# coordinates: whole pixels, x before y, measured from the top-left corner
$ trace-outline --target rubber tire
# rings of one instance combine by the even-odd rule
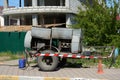
[[[47,65],[46,63],[41,60],[46,57],[44,56],[39,56],[37,61],[38,63],[38,68],[39,66],[40,70],[45,71],[54,71],[57,67],[59,62],[59,58],[55,56],[51,56],[50,58],[52,59],[52,64],[51,65]],[[46,51],[45,50],[45,52],[46,52]]]

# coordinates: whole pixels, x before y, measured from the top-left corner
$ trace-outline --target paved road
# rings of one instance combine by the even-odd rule
[[[23,70],[19,69],[17,65],[16,66],[17,62],[18,61],[10,61],[8,62],[0,63],[0,75],[8,75],[23,76],[28,76],[43,77],[60,77],[75,78],[81,78],[94,79],[110,80],[120,80],[120,69],[106,69],[102,70],[105,72],[102,74],[98,74],[97,72],[97,68],[67,68],[69,67],[62,68],[56,71],[52,72],[46,72],[40,71],[38,67],[33,65],[29,67],[25,70]],[[84,80],[86,79],[82,79]]]

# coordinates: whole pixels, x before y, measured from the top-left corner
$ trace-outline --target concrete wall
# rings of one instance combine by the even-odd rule
[[[45,1],[43,0],[25,0],[24,2],[24,6],[26,7],[20,8],[14,8],[10,9],[8,8],[4,10],[3,11],[4,16],[6,16],[5,19],[6,20],[5,23],[7,25],[11,25],[7,23],[10,23],[9,16],[12,15],[16,14],[17,15],[26,14],[25,16],[28,14],[26,13],[31,14],[32,18],[31,16],[31,20],[29,18],[28,20],[29,24],[31,22],[31,25],[37,25],[41,22],[38,21],[41,21],[37,19],[39,18],[38,14],[51,13],[63,15],[64,13],[65,16],[66,14],[66,22],[65,20],[66,24],[66,27],[70,27],[67,25],[70,25],[74,23],[75,22],[71,19],[74,17],[74,13],[75,15],[78,11],[78,7],[82,7],[84,9],[81,3],[81,0],[64,0],[66,1],[62,0],[58,0],[60,1],[55,0],[49,1],[51,0],[44,0],[50,3],[43,2]],[[22,22],[26,23],[27,22],[23,21],[19,18],[18,17],[17,24],[18,25],[23,25]],[[7,4],[7,0],[5,0],[5,1],[4,5],[5,3]],[[54,1],[55,3],[55,4],[53,3]],[[59,13],[63,13],[63,14],[61,14]],[[40,6],[37,6],[38,5]],[[48,6],[45,6],[46,5]]]
[[[70,1],[69,5],[71,10],[73,11],[71,12],[77,13],[78,11],[78,7],[82,8],[82,10],[86,10],[85,9],[82,5],[81,0],[68,0]]]

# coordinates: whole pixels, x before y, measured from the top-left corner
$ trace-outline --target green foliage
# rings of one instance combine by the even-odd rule
[[[86,7],[86,10],[84,11],[80,8],[79,7],[79,12],[76,16],[75,19],[77,23],[78,24],[76,24],[71,27],[76,28],[82,28],[84,35],[84,43],[89,46],[93,45],[96,46],[100,45],[101,46],[110,45],[114,46],[112,45],[118,46],[120,45],[120,41],[118,41],[120,38],[118,33],[117,32],[120,27],[119,24],[120,26],[120,21],[118,21],[116,20],[116,16],[118,15],[117,11],[118,9],[118,5],[115,1],[114,3],[114,7],[107,8],[109,7],[105,6],[106,5],[104,1],[101,4],[97,1],[99,0],[91,0],[93,1],[92,4],[89,4],[89,2],[86,2],[86,4],[82,4]],[[109,0],[111,1],[113,0]]]
[[[112,66],[116,68],[120,68],[120,56],[118,56],[116,60],[116,63]]]
[[[120,48],[120,36],[118,35],[111,35],[112,40],[110,44],[108,45],[113,45]]]

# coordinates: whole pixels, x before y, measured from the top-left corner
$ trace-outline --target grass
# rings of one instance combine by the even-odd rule
[[[76,59],[75,61],[74,59],[68,59],[68,62],[72,63],[74,65],[74,63],[76,64],[82,64],[82,67],[93,67],[93,68],[97,68],[98,65],[98,59]],[[109,68],[112,61],[112,58],[108,58],[108,59],[102,59],[103,68]],[[112,64],[111,68],[120,68],[120,56],[117,57],[116,62],[114,64]],[[75,62],[73,63],[73,62]]]
[[[116,60],[116,62],[113,66],[116,68],[120,68],[120,56],[118,56]]]
[[[7,52],[0,52],[0,61],[13,60],[22,58],[24,55],[24,54],[20,52],[14,53],[13,53],[9,51]]]

